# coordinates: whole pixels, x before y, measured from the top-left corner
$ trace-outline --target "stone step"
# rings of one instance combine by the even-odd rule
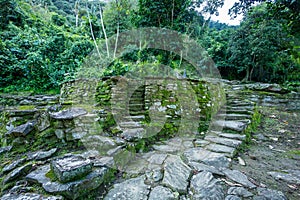
[[[132,129],[127,129],[123,130],[122,134],[121,132],[121,137],[126,140],[129,141],[133,141],[138,140],[145,137],[146,135],[146,130],[142,128],[130,128]]]
[[[224,145],[231,147],[235,147],[235,148],[239,146],[241,143],[242,145],[242,141],[234,139],[230,139],[222,137],[215,136],[211,136],[209,135],[204,138],[204,139],[211,142]]]
[[[229,157],[233,157],[235,149],[236,148],[226,146],[224,145],[216,144],[212,143],[204,147],[205,149],[215,152],[219,153],[223,153],[228,154]]]
[[[125,116],[124,119],[127,120],[129,119],[133,121],[143,121],[145,119],[145,115],[137,115],[135,116]]]
[[[218,136],[219,136],[230,139],[235,139],[240,140],[242,141],[246,139],[246,135],[241,134],[237,134],[231,133],[221,132],[211,131],[211,133],[216,134]]]
[[[223,129],[227,129],[239,132],[243,132],[241,131],[245,130],[247,124],[245,122],[237,121],[221,120],[217,120],[213,122],[213,125],[219,127],[223,127]]]
[[[142,126],[142,124],[138,122],[130,121],[132,122],[120,122],[119,125],[121,128],[141,128]]]
[[[251,119],[252,117],[251,115],[241,114],[233,113],[229,113],[227,114],[218,114],[217,116],[223,117],[227,120],[238,120]]]

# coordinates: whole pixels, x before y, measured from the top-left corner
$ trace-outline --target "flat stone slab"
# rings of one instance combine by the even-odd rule
[[[228,168],[229,166],[229,161],[224,154],[213,152],[210,151],[202,148],[200,147],[196,147],[198,148],[193,148],[186,150],[183,154],[183,155],[187,160],[189,162],[202,162],[210,166],[213,166],[217,168]]]
[[[238,140],[225,138],[216,136],[211,136],[209,135],[205,137],[205,140],[215,143],[225,145],[231,147],[235,147],[235,148],[239,146],[241,143],[242,145],[242,141]]]
[[[246,139],[246,135],[238,134],[224,133],[220,132],[215,134],[217,134],[217,135],[225,138],[232,139],[242,140],[242,141]]]
[[[18,167],[26,162],[26,159],[24,158],[17,160],[5,166],[2,171],[4,173],[6,173],[16,168],[17,167]]]
[[[108,191],[107,195],[105,196],[104,200],[111,200],[115,199],[122,200],[130,200],[128,199],[137,200],[148,199],[148,196],[150,192],[150,187],[145,184],[144,182],[145,178],[144,176],[141,176],[136,178],[130,179],[118,184],[115,184],[112,189]]]
[[[207,165],[202,163],[194,162],[190,162],[189,165],[190,166],[195,170],[199,172],[206,171],[211,173],[214,174],[222,176],[224,176],[224,173],[223,173],[219,170],[212,166]]]
[[[57,151],[57,148],[52,148],[54,149],[51,149],[47,151],[40,151],[32,153],[29,153],[27,159],[28,160],[43,160],[49,158],[54,155]]]
[[[12,147],[13,146],[7,146],[5,147],[1,147],[0,150],[0,155],[7,152],[11,151]]]
[[[264,199],[269,200],[287,200],[287,199],[283,193],[281,191],[273,190],[265,188],[258,188],[257,190],[259,195],[264,197]]]
[[[214,152],[222,153],[226,153],[227,154],[231,157],[233,156],[235,149],[236,148],[229,147],[224,145],[216,144],[211,143],[211,144],[208,145],[204,148],[210,150]]]
[[[235,170],[225,169],[224,171],[223,169],[223,173],[227,176],[226,177],[242,185],[251,189],[256,188],[256,187],[253,183],[249,181],[246,175],[241,172],[237,170]]]
[[[221,127],[236,131],[240,132],[244,130],[246,128],[246,124],[242,122],[238,121],[230,121],[218,120],[212,123],[215,125],[220,126],[221,126]]]
[[[50,115],[53,119],[62,120],[68,120],[73,119],[77,117],[82,115],[87,114],[87,111],[81,108],[71,108],[69,109],[53,113],[50,113]]]
[[[28,163],[23,166],[17,168],[12,171],[8,174],[7,175],[3,181],[4,185],[5,184],[17,179],[18,178],[22,176],[27,175],[32,168],[32,163]]]
[[[32,122],[28,122],[26,123],[21,125],[14,128],[10,131],[9,130],[6,134],[6,136],[10,136],[15,137],[25,136],[32,132],[34,129],[34,123]]]
[[[60,182],[64,183],[78,179],[79,179],[85,175],[86,175],[92,171],[93,163],[88,159],[86,159],[80,156],[70,155],[59,158],[58,158],[52,161],[51,162],[51,168]]]
[[[289,170],[284,173],[278,172],[268,172],[268,174],[272,176],[274,179],[278,180],[282,180],[292,184],[300,184],[300,170]]]
[[[34,193],[17,194],[13,193],[9,193],[1,197],[1,200],[63,200],[63,197],[57,196],[46,196]]]
[[[50,169],[50,165],[46,165],[37,169],[26,176],[26,180],[32,182],[41,184],[45,191],[51,194],[56,194],[61,195],[68,198],[69,199],[76,199],[81,196],[83,196],[87,194],[91,191],[95,189],[100,187],[103,183],[105,181],[108,179],[107,175],[110,174],[109,169],[104,167],[97,169],[93,171],[83,178],[79,180],[66,183],[54,182],[49,178],[45,175],[52,169]]]
[[[153,188],[151,192],[148,200],[172,200],[176,199],[176,198],[174,194],[171,189],[161,186],[156,186],[158,187]]]
[[[120,134],[122,138],[126,140],[127,141],[133,141],[138,140],[144,138],[147,134],[146,135],[146,130],[143,128],[134,128],[130,129],[124,129],[122,133]]]
[[[149,163],[153,164],[162,165],[166,158],[167,158],[167,154],[155,154],[151,156],[148,160]]]
[[[177,191],[182,194],[188,193],[187,192],[188,180],[191,173],[192,169],[183,162],[179,156],[175,156],[171,155],[173,156],[168,156],[164,163],[164,177],[162,181],[162,184],[170,188],[175,191]]]
[[[230,189],[229,187],[227,194],[231,195],[235,195],[241,197],[248,198],[253,196],[253,193],[250,192],[246,189],[242,187],[231,187]]]
[[[218,180],[213,177],[212,173],[205,171],[203,171],[198,174],[193,176],[191,179],[190,189],[190,193],[192,197],[192,199],[224,199],[225,195],[222,186],[218,184]]]

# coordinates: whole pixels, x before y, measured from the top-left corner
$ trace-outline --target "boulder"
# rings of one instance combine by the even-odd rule
[[[51,161],[51,167],[56,176],[60,182],[64,183],[79,179],[84,176],[91,172],[92,170],[93,165],[91,161],[80,156],[70,155],[68,155],[63,157],[55,159],[56,160]]]

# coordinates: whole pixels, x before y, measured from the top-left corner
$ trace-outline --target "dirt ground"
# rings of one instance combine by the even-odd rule
[[[262,114],[261,123],[253,135],[252,143],[249,149],[238,155],[246,162],[246,166],[242,166],[236,159],[232,167],[242,171],[250,177],[252,177],[254,182],[261,186],[266,186],[269,188],[281,191],[291,200],[300,200],[300,183],[290,182],[281,180],[277,180],[267,173],[270,172],[287,172],[284,170],[298,170],[296,174],[300,176],[300,111],[287,111],[280,107],[265,107],[260,109]],[[297,180],[300,180],[299,176]]]

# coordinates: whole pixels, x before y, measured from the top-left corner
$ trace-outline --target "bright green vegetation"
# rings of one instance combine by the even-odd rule
[[[223,4],[223,0],[213,1],[172,0],[160,1],[142,0],[136,1],[130,0],[112,1],[107,4],[98,1],[76,0],[52,0],[42,1],[0,0],[0,92],[30,91],[36,93],[57,92],[61,82],[76,78],[76,73],[80,68],[84,59],[95,47],[96,43],[121,32],[142,27],[158,27],[172,29],[188,35],[194,39],[206,49],[217,65],[223,77],[231,79],[238,79],[246,81],[256,81],[285,83],[291,89],[299,86],[300,63],[299,42],[300,29],[299,24],[299,1],[285,0],[269,1],[263,0],[249,1],[238,1],[231,10],[232,14],[244,11],[245,17],[240,26],[230,26],[216,22],[211,22],[202,16],[208,13],[213,14]],[[170,66],[174,69],[181,67],[188,69],[188,65],[179,56],[171,52],[165,52],[153,50],[130,50],[128,46],[128,52],[124,55],[125,59],[115,60],[103,75],[121,75],[131,69],[132,64],[138,67],[150,63],[162,64]],[[253,7],[253,2],[267,2]],[[202,6],[202,11],[196,8]],[[182,74],[182,69],[177,71]]]

